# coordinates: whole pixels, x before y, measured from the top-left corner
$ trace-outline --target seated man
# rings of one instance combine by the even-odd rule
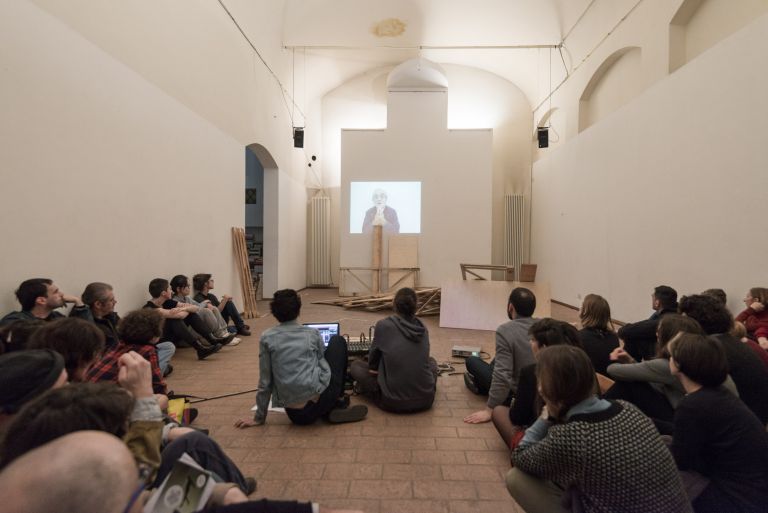
[[[196,348],[198,359],[202,360],[219,351],[222,346],[219,340],[215,339],[202,320],[195,312],[198,308],[191,305],[184,307],[179,307],[175,301],[171,300],[172,293],[168,280],[157,278],[151,281],[149,285],[149,292],[152,299],[145,304],[144,308],[157,309],[165,320],[164,326],[163,339],[168,340],[177,345],[187,345]],[[191,327],[195,331],[190,331],[187,326]]]
[[[464,418],[466,423],[483,423],[491,420],[493,410],[496,406],[509,405],[516,392],[521,369],[535,362],[529,341],[529,330],[536,321],[532,316],[536,307],[536,298],[531,290],[517,286],[510,294],[507,307],[508,316],[511,320],[499,326],[496,332],[496,355],[490,365],[477,357],[468,357],[466,363],[465,383],[474,393],[488,394],[487,407]]]
[[[155,345],[159,340],[162,330],[163,318],[157,310],[143,309],[128,313],[119,323],[117,327],[119,339],[118,345],[107,351],[101,359],[89,371],[86,376],[86,380],[92,382],[107,381],[118,382],[119,365],[120,357],[130,351],[134,351],[150,363],[152,371],[152,387],[155,394],[167,394],[167,387],[158,363],[158,358]]]
[[[104,333],[106,350],[114,349],[118,345],[119,339],[117,327],[121,317],[115,311],[116,300],[112,286],[105,283],[95,282],[87,285],[82,295],[82,300],[90,310],[90,316],[85,320],[92,320]],[[170,361],[175,352],[175,347],[172,342],[165,341],[155,344],[158,362],[160,369],[164,375],[170,374],[172,368]]]
[[[430,348],[428,330],[415,315],[417,307],[417,298],[414,290],[410,288],[400,288],[393,299],[395,314],[377,322],[375,328],[375,335],[367,362],[360,360],[353,361],[350,367],[350,372],[361,392],[369,396],[384,410],[402,413],[414,412],[428,409],[433,405],[436,389],[436,380],[438,372],[436,361],[429,356]]]
[[[332,337],[326,349],[318,331],[296,323],[302,303],[295,290],[285,289],[275,292],[270,307],[271,312],[281,324],[265,331],[260,338],[259,371],[259,386],[256,398],[257,410],[252,420],[239,419],[235,424],[239,429],[265,424],[270,397],[274,406],[284,407],[289,418],[295,424],[311,424],[321,417],[326,417],[328,421],[334,423],[359,421],[364,419],[367,413],[367,407],[363,405],[345,407],[344,385],[347,365],[347,345],[341,336]]]
[[[220,300],[210,292],[214,287],[214,280],[211,274],[197,274],[193,276],[193,283],[195,294],[194,299],[201,303],[208,301],[220,311],[223,318],[226,322],[233,321],[237,330],[237,334],[243,336],[250,336],[251,334],[249,326],[245,324],[236,306],[235,306],[231,296],[224,294]]]
[[[9,354],[0,355],[0,440],[10,421],[23,406],[48,390],[66,385],[68,380],[63,357],[52,349],[17,351]]]
[[[194,300],[190,295],[191,287],[188,278],[183,275],[176,275],[171,279],[170,283],[173,294],[172,300],[178,302],[177,306],[184,308],[190,305],[197,307],[196,313],[201,317],[215,338],[225,339],[229,337],[232,340],[226,344],[234,346],[239,344],[240,339],[233,335],[230,337],[230,333],[227,328],[227,323],[223,318],[219,310],[214,306],[208,302],[202,303]]]
[[[656,348],[656,331],[660,318],[669,313],[677,313],[677,292],[669,286],[662,285],[655,288],[652,297],[652,307],[654,312],[649,319],[625,325],[618,330],[619,339],[624,342],[623,349],[637,361],[654,359]]]
[[[68,303],[74,303],[73,315],[77,316],[79,311],[87,310],[79,298],[65,294],[50,279],[42,278],[34,278],[23,281],[15,293],[22,309],[21,311],[15,311],[8,314],[0,320],[0,326],[19,320],[31,320],[38,319],[49,321],[65,316],[56,310]]]
[[[82,382],[91,366],[100,358],[104,350],[104,336],[102,331],[92,323],[79,318],[70,317],[47,323],[32,334],[27,344],[28,349],[50,349],[60,354],[63,358],[69,382]]]

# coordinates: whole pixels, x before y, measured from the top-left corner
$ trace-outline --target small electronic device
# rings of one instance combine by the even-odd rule
[[[330,341],[331,337],[339,334],[339,323],[305,323],[304,326],[310,327],[319,331],[324,344],[327,347]]]
[[[452,357],[461,357],[480,356],[481,348],[476,346],[471,346],[455,345],[452,349]]]

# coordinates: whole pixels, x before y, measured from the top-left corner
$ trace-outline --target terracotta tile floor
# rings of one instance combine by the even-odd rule
[[[246,475],[258,478],[258,489],[252,498],[313,500],[329,507],[359,509],[369,513],[408,512],[522,512],[509,496],[504,485],[504,476],[509,468],[507,449],[491,424],[467,425],[461,420],[464,416],[483,407],[484,400],[466,390],[461,375],[439,377],[435,403],[430,411],[408,415],[386,414],[370,404],[368,418],[358,423],[335,425],[320,423],[310,426],[293,426],[283,414],[270,413],[265,426],[236,430],[232,424],[238,417],[250,417],[256,394],[251,393],[199,403],[200,416],[195,425],[210,428],[211,433]],[[255,389],[258,381],[258,337],[263,330],[277,323],[272,316],[249,320],[253,335],[236,347],[226,348],[206,361],[198,362],[192,349],[180,349],[174,359],[175,372],[168,378],[170,388],[177,392],[207,397]],[[336,289],[306,289],[301,291],[303,306],[300,322],[340,321],[342,332],[356,335],[390,312],[373,313],[310,303],[317,300],[336,297]],[[450,348],[457,343],[478,345],[493,354],[494,332],[438,328],[439,317],[422,318],[429,329],[432,355],[440,362],[450,361]],[[575,311],[552,304],[553,317],[569,321],[575,320]],[[261,313],[268,313],[267,301],[258,303]],[[367,402],[359,397],[353,397],[353,403]],[[457,371],[463,371],[463,365],[455,365]]]

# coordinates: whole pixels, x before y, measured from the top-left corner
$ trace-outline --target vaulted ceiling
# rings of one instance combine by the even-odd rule
[[[284,46],[293,53],[297,76],[304,78],[307,97],[317,97],[357,75],[373,68],[398,64],[418,55],[436,62],[472,66],[500,75],[519,87],[533,105],[548,94],[551,79],[554,84],[563,77],[571,59],[569,55],[556,48],[571,31],[586,11],[592,7],[593,0],[286,0],[283,31]]]

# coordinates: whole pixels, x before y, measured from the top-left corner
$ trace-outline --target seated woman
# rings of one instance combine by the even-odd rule
[[[234,425],[240,429],[265,424],[271,398],[273,406],[284,407],[287,415],[294,424],[302,425],[311,424],[322,417],[333,423],[350,422],[364,420],[368,408],[364,405],[347,406],[344,393],[347,363],[347,344],[341,336],[332,336],[326,348],[318,330],[297,323],[302,301],[294,289],[284,289],[276,291],[270,304],[271,313],[281,324],[263,332],[260,341],[259,366],[259,383],[256,398],[257,409],[252,420],[240,419]]]
[[[369,396],[384,410],[395,412],[413,412],[429,409],[434,401],[436,387],[437,367],[436,361],[429,356],[430,348],[428,331],[419,319],[415,317],[417,298],[413,289],[403,288],[396,293],[393,303],[395,314],[377,322],[375,329],[375,335],[367,362],[359,360],[352,362],[350,372],[362,393]]]
[[[603,395],[607,399],[621,399],[631,402],[648,416],[655,420],[662,433],[670,433],[674,410],[685,394],[678,380],[670,373],[668,364],[669,354],[667,348],[667,343],[680,332],[704,334],[697,320],[677,314],[667,314],[660,320],[656,333],[657,337],[656,358],[637,363],[623,348],[616,348],[609,356],[613,362],[607,369],[608,376],[617,382]]]
[[[747,308],[736,316],[735,320],[744,324],[749,338],[758,342],[762,348],[768,350],[768,310],[765,308],[768,303],[768,288],[758,287],[749,289],[743,301]]]
[[[696,512],[740,513],[765,512],[768,507],[768,435],[763,424],[750,409],[721,386],[726,378],[728,366],[724,350],[718,340],[700,335],[681,334],[669,343],[670,356],[669,365],[671,371],[681,382],[687,394],[679,404],[674,416],[674,431],[671,449]]]
[[[595,294],[589,294],[584,297],[579,315],[582,328],[578,333],[585,351],[590,358],[597,373],[606,375],[606,369],[610,362],[609,356],[613,350],[619,346],[619,340],[613,328],[609,304],[603,297]]]
[[[222,339],[222,345],[236,346],[240,343],[240,339],[230,334],[227,328],[227,323],[223,318],[220,311],[208,301],[202,303],[194,300],[190,295],[191,287],[188,278],[183,275],[176,275],[171,279],[170,284],[173,293],[172,300],[178,303],[188,305],[192,305],[198,308],[197,313],[202,319],[213,336],[218,339]]]
[[[231,296],[225,294],[221,296],[220,300],[216,295],[210,292],[214,287],[214,280],[211,274],[200,273],[193,276],[193,285],[195,293],[194,299],[199,303],[203,303],[207,301],[219,310],[223,318],[227,323],[231,320],[235,325],[238,335],[243,336],[251,336],[250,327],[246,325],[233,301]]]
[[[540,418],[530,427],[512,456],[514,467],[507,475],[506,482],[510,494],[527,513],[573,511],[588,512],[690,512],[691,508],[672,457],[651,421],[629,403],[608,401],[594,396],[595,374],[588,356],[580,348],[560,345],[543,349],[538,355],[537,376],[541,396],[545,403]]]
[[[492,420],[498,432],[512,450],[516,447],[523,435],[525,428],[533,423],[539,414],[542,404],[538,392],[536,374],[536,364],[531,364],[521,369],[516,399],[509,408],[502,405],[494,407],[492,415]],[[570,324],[549,318],[538,320],[529,330],[531,347],[535,358],[542,348],[557,345],[569,345],[581,348],[581,342],[577,330]]]

